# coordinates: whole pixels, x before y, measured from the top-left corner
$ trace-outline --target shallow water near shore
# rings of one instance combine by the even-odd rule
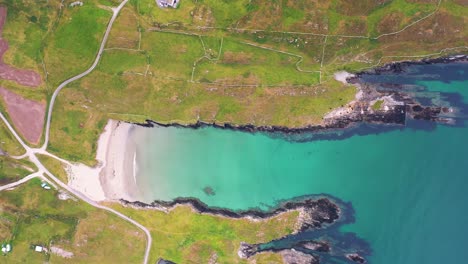
[[[355,211],[355,223],[341,227],[340,232],[352,232],[369,243],[372,253],[368,260],[372,263],[382,264],[447,263],[461,263],[468,259],[468,253],[465,249],[468,242],[468,213],[465,209],[468,198],[468,128],[462,122],[466,117],[463,108],[468,101],[467,65],[462,63],[456,67],[440,65],[436,75],[433,66],[418,65],[416,71],[401,78],[396,75],[379,77],[387,83],[392,80],[405,80],[404,83],[426,88],[431,100],[438,100],[451,104],[450,95],[457,97],[462,123],[455,126],[428,125],[422,121],[409,123],[409,127],[378,134],[358,135],[342,140],[318,140],[307,142],[294,142],[258,133],[253,134],[207,127],[198,129],[168,128],[140,128],[132,130],[129,137],[136,142],[136,180],[146,203],[155,200],[171,200],[178,197],[195,197],[209,205],[236,210],[255,208],[267,210],[279,201],[310,194],[328,194],[351,203]],[[378,76],[373,76],[366,81],[379,83]],[[444,71],[448,71],[443,79],[434,77]]]

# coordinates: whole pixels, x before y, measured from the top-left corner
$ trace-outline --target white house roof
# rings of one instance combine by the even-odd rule
[[[157,2],[160,6],[165,7],[170,6],[168,7],[173,7],[175,8],[178,4],[179,0],[157,0]]]
[[[43,251],[43,247],[41,246],[35,246],[35,251],[38,252],[42,252]]]

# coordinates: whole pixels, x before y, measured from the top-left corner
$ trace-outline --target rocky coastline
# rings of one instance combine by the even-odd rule
[[[161,127],[176,127],[197,129],[207,127],[240,131],[251,133],[259,132],[286,135],[295,135],[307,133],[314,133],[327,132],[346,129],[361,124],[391,125],[398,127],[402,127],[406,125],[408,120],[423,120],[438,123],[451,125],[455,124],[456,110],[450,107],[431,104],[425,104],[418,101],[413,94],[404,90],[402,85],[388,85],[383,89],[378,89],[375,85],[362,82],[361,77],[365,75],[380,75],[386,73],[401,73],[406,68],[412,65],[443,64],[458,62],[468,62],[468,55],[456,55],[452,56],[433,59],[425,59],[418,61],[406,61],[390,63],[380,67],[365,71],[359,72],[346,79],[348,83],[356,86],[358,90],[355,100],[339,108],[333,110],[326,115],[320,124],[294,128],[283,126],[258,126],[251,124],[213,123],[201,121],[189,124],[173,123],[162,123],[148,119],[143,123],[134,123],[137,125],[148,127],[160,126]]]
[[[166,212],[170,211],[178,206],[188,206],[198,213],[206,214],[235,219],[245,218],[254,221],[269,219],[283,213],[291,211],[298,211],[299,215],[295,230],[290,235],[295,235],[312,230],[320,230],[333,226],[344,217],[340,203],[324,196],[319,197],[307,197],[283,202],[276,207],[268,211],[253,209],[242,211],[234,211],[222,208],[209,207],[198,199],[190,198],[177,198],[170,202],[164,201],[156,201],[150,204],[139,202],[131,202],[124,200],[120,200],[121,204],[139,209],[152,209]],[[284,263],[303,263],[320,264],[321,257],[315,253],[326,254],[330,254],[334,246],[325,240],[312,240],[314,241],[299,242],[294,248],[278,249],[261,249],[259,244],[250,244],[243,242],[239,245],[238,256],[243,259],[248,259],[261,252],[270,251],[281,255],[283,259]],[[365,259],[357,253],[350,253],[341,257],[357,263],[365,263]],[[297,250],[295,248],[305,249],[305,251]]]
[[[417,60],[411,60],[401,61],[390,63],[385,64],[385,65],[356,73],[355,76],[358,78],[364,74],[379,74],[391,72],[394,73],[402,73],[407,66],[415,65],[438,64],[444,64],[456,62],[468,62],[468,55],[464,54],[457,54],[459,55],[454,55],[441,57],[437,58],[432,58]]]
[[[298,233],[313,228],[320,228],[328,224],[332,224],[340,218],[341,210],[338,204],[325,197],[320,197],[316,198],[307,198],[296,201],[287,201],[268,211],[264,211],[253,209],[242,211],[235,211],[222,208],[210,207],[196,198],[177,198],[169,202],[165,201],[156,201],[150,204],[139,202],[131,202],[121,199],[119,202],[125,206],[129,206],[141,209],[153,209],[168,212],[178,206],[188,206],[198,213],[218,216],[235,219],[246,218],[253,220],[262,220],[269,219],[283,213],[291,211],[299,211],[299,216],[294,233]]]
[[[306,133],[312,133],[332,131],[338,131],[361,124],[374,124],[384,127],[389,126],[403,127],[407,125],[409,120],[422,120],[433,123],[455,125],[458,112],[457,104],[437,105],[429,100],[420,100],[412,91],[408,91],[403,84],[390,85],[383,83],[375,84],[363,82],[362,77],[368,75],[395,74],[405,72],[406,68],[412,65],[441,64],[457,62],[468,62],[467,54],[427,60],[398,62],[387,64],[381,67],[355,74],[351,77],[346,78],[346,82],[356,86],[358,90],[355,100],[332,111],[325,116],[321,124],[298,128],[292,128],[280,126],[256,126],[251,124],[239,125],[227,123],[222,124],[199,121],[192,124],[171,123],[167,124],[149,120],[144,123],[135,124],[146,127],[176,127],[196,129],[206,127],[213,127],[221,129],[235,130],[252,133],[259,132],[284,135],[300,135]],[[337,221],[341,220],[342,214],[340,207],[336,202],[324,197],[308,198],[282,203],[277,207],[267,211],[253,209],[244,211],[234,211],[221,208],[209,207],[198,199],[186,198],[178,198],[170,202],[162,201],[156,201],[150,204],[120,200],[123,205],[138,208],[154,209],[168,212],[178,206],[188,206],[198,213],[214,215],[229,218],[247,218],[253,221],[267,219],[289,211],[298,211],[300,215],[294,234],[335,226]],[[353,263],[366,263],[367,252],[356,252],[352,249],[337,252],[334,244],[322,238],[312,240],[299,242],[288,248],[265,248],[260,244],[241,243],[238,252],[239,257],[247,259],[261,252],[270,251],[281,255],[285,263],[321,263],[322,257],[332,256]],[[212,189],[206,188],[205,193],[211,193]]]

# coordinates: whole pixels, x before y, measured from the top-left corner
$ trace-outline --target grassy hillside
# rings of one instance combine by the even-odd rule
[[[142,231],[113,215],[89,206],[70,197],[66,200],[58,199],[59,193],[53,190],[45,190],[40,187],[41,181],[34,179],[12,191],[0,192],[0,243],[11,243],[13,251],[0,257],[0,263],[141,263],[144,253],[145,237]],[[298,216],[297,212],[284,213],[269,220],[254,222],[244,219],[236,220],[194,213],[189,207],[178,207],[168,214],[153,210],[137,210],[112,204],[114,208],[130,216],[149,228],[153,236],[150,263],[154,262],[161,257],[181,263],[205,263],[214,256],[220,263],[245,263],[237,258],[237,251],[241,241],[252,243],[266,242],[283,236],[292,232]],[[32,249],[32,245],[40,245],[49,249],[55,247],[73,253],[73,257],[68,258],[52,253],[37,253]],[[255,258],[263,258],[266,256],[260,255]]]
[[[116,21],[102,58],[96,70],[86,77],[69,85],[60,95],[53,116],[51,136],[51,149],[67,158],[92,163],[97,138],[107,118],[138,121],[148,118],[162,122],[193,123],[200,119],[207,122],[301,127],[319,124],[327,112],[352,100],[355,92],[354,88],[340,84],[333,79],[333,73],[339,70],[357,71],[392,61],[455,53],[466,53],[465,45],[468,35],[466,27],[468,8],[462,1],[446,0],[366,0],[362,1],[340,0],[327,1],[283,0],[279,1],[237,0],[232,1],[184,0],[177,9],[159,9],[152,0],[130,0]],[[23,49],[29,50],[17,63],[27,65],[44,61],[47,67],[47,86],[52,89],[65,79],[82,71],[92,63],[111,13],[106,6],[113,6],[116,1],[86,1],[83,7],[69,7],[70,0],[60,9],[50,0],[48,18],[28,31],[43,32],[42,45],[36,44]],[[11,41],[21,44],[21,39],[35,39],[36,33],[20,37],[10,34]],[[6,5],[21,9],[20,3],[7,1]],[[6,24],[7,31],[18,27]],[[39,52],[30,52],[40,46]],[[23,53],[17,48],[14,53]]]
[[[5,191],[0,193],[0,243],[10,243],[13,251],[0,257],[0,263],[42,263],[46,262],[57,263],[137,263],[142,261],[145,243],[145,238],[142,231],[115,216],[96,209],[74,199],[62,200],[57,197],[58,193],[53,190],[45,190],[40,187],[41,181],[36,178],[12,191]],[[70,259],[51,253],[39,253],[30,248],[34,245],[40,245],[47,248],[56,247],[74,254]]]
[[[242,241],[250,243],[267,242],[284,236],[291,233],[297,220],[298,212],[290,212],[281,214],[269,220],[255,222],[245,219],[232,219],[195,213],[188,207],[177,207],[168,214],[154,210],[137,210],[113,204],[111,206],[138,221],[149,229],[154,239],[151,251],[151,259],[155,260],[161,257],[179,263],[209,263],[210,259],[216,259],[218,263],[247,263],[247,261],[239,259],[237,252]],[[257,256],[248,261],[253,261],[264,256]]]

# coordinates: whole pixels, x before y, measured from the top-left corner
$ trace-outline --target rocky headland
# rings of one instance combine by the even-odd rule
[[[191,198],[177,198],[170,202],[164,201],[156,201],[150,204],[139,202],[131,202],[124,200],[119,200],[123,205],[137,208],[154,209],[167,212],[178,206],[187,206],[191,208],[196,212],[203,214],[207,214],[235,219],[246,218],[253,220],[261,220],[268,219],[289,211],[298,211],[299,215],[296,227],[293,233],[298,233],[313,228],[320,228],[328,224],[332,224],[339,219],[341,210],[339,205],[327,198],[308,198],[298,201],[288,201],[281,204],[274,209],[267,211],[253,209],[244,211],[234,211],[222,208],[210,207],[197,199]]]

